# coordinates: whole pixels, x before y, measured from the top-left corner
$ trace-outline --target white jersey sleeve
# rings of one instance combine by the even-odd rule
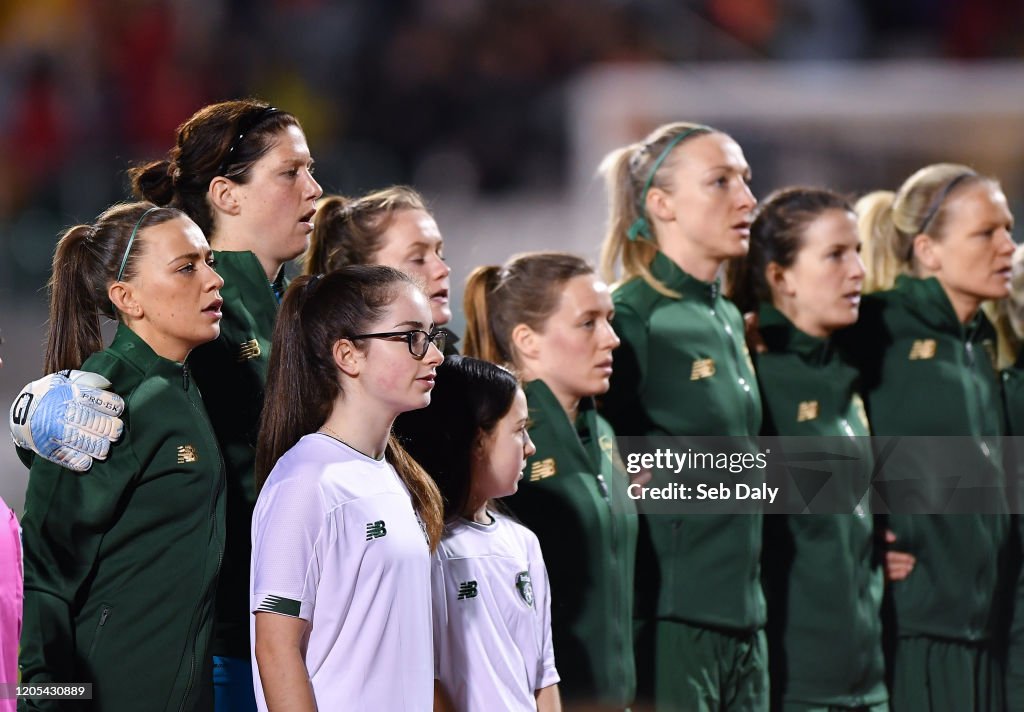
[[[556,668],[551,627],[551,595],[549,581],[538,538],[532,531],[526,530],[529,566],[531,580],[535,583],[534,588],[541,640],[541,645],[535,687],[539,690],[559,682],[560,678]]]
[[[323,497],[316,477],[303,472],[305,468],[319,466],[300,464],[291,471],[267,483],[260,495],[253,515],[252,532],[252,592],[250,605],[252,612],[269,612],[311,620],[319,581],[322,543],[329,538],[326,530],[332,523],[325,510]]]

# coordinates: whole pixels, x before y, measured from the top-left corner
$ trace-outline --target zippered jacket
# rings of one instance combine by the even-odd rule
[[[981,310],[966,325],[960,322],[941,284],[934,278],[922,279],[898,276],[895,289],[864,297],[858,324],[839,335],[843,348],[855,357],[860,368],[869,421],[876,436],[925,436],[876,453],[881,469],[875,487],[892,513],[887,521],[897,538],[894,548],[914,554],[917,564],[907,579],[892,584],[895,622],[899,636],[921,635],[963,642],[985,642],[992,632],[998,582],[1002,573],[1010,527],[1000,440],[1004,420],[999,380],[994,367],[995,331]]]
[[[215,340],[197,347],[189,357],[189,363],[202,395],[224,457],[227,478],[226,505],[228,527],[224,559],[217,595],[216,618],[211,654],[245,659],[249,658],[249,568],[251,555],[250,530],[256,495],[254,472],[255,450],[261,414],[272,339],[278,308],[274,288],[283,291],[287,283],[280,275],[272,289],[262,265],[254,253],[248,251],[228,252],[216,251],[217,270],[226,281],[220,292],[224,301],[220,336]]]
[[[660,294],[639,277],[622,284],[612,295],[616,311],[612,325],[623,343],[615,352],[610,391],[601,399],[600,409],[619,436],[724,436],[757,438],[761,425],[762,409],[753,368],[744,340],[743,321],[736,307],[722,296],[719,283],[706,283],[687,274],[660,251],[650,266],[653,275],[682,296],[675,298]],[[637,558],[637,618],[670,620],[742,633],[755,631],[765,624],[765,604],[760,581],[762,513],[740,514],[642,515]],[[664,485],[656,471],[650,486]]]
[[[502,500],[522,522],[537,535],[548,568],[551,591],[551,626],[562,699],[569,702],[625,708],[632,702],[637,688],[633,648],[633,582],[637,537],[637,517],[634,502],[627,496],[627,479],[615,450],[614,433],[608,423],[596,413],[592,399],[581,400],[577,421],[573,423],[544,381],[536,380],[524,384],[529,410],[529,433],[537,452],[529,458],[517,493]]]
[[[121,324],[110,347],[86,360],[82,368],[105,376],[125,401],[125,432],[105,461],[96,461],[88,473],[73,473],[37,457],[31,469],[23,521],[25,569],[25,613],[20,658],[23,684],[93,682],[93,700],[82,707],[93,710],[166,710],[174,712],[208,709],[210,678],[208,661],[216,585],[225,542],[224,464],[198,389],[190,378],[188,366],[159,357],[132,331]],[[75,702],[22,700],[18,709],[72,710]]]
[[[785,702],[827,707],[868,707],[887,701],[880,612],[883,590],[881,560],[870,509],[870,485],[873,463],[868,423],[862,401],[856,389],[859,374],[836,350],[830,339],[816,338],[803,332],[772,306],[764,303],[759,310],[759,329],[768,350],[755,356],[765,415],[764,434],[785,437],[786,459],[794,464],[779,487],[783,497],[816,490],[815,500],[828,512],[765,516],[764,577],[768,609],[769,662],[773,672],[772,694]],[[801,453],[824,453],[832,456],[816,462],[797,457]]]

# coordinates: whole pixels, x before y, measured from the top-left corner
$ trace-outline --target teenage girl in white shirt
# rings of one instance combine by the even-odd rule
[[[430,616],[430,553],[442,534],[441,499],[431,478],[389,437],[396,415],[429,404],[445,336],[434,329],[428,297],[407,275],[386,266],[352,266],[321,276],[299,277],[286,292],[275,330],[256,460],[256,479],[261,488],[253,519],[250,600],[255,688],[259,709],[273,711],[346,709],[424,712],[431,709],[433,680]]]

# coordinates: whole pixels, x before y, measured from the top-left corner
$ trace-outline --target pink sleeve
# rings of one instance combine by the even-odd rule
[[[0,498],[0,683],[16,683],[18,679],[18,649],[22,625],[23,593],[23,566],[21,550],[20,529],[15,513]],[[0,712],[14,711],[16,700],[0,698]]]

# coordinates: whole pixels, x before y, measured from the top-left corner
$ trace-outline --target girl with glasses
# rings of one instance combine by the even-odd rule
[[[430,613],[430,554],[442,532],[442,503],[434,482],[389,435],[397,415],[429,405],[441,356],[427,297],[406,274],[384,266],[351,266],[320,276],[298,278],[287,290],[275,332],[255,467],[260,491],[253,518],[250,599],[253,665],[258,707],[262,710],[366,709],[398,712],[431,710],[433,676]]]
[[[410,453],[437,481],[443,499],[446,525],[432,570],[434,639],[438,710],[491,710],[552,712],[560,709],[551,635],[548,579],[537,536],[501,511],[492,500],[515,493],[527,459],[536,451],[528,433],[527,398],[512,374],[497,365],[471,358],[451,356],[439,368],[430,407],[400,415],[395,431]]]

